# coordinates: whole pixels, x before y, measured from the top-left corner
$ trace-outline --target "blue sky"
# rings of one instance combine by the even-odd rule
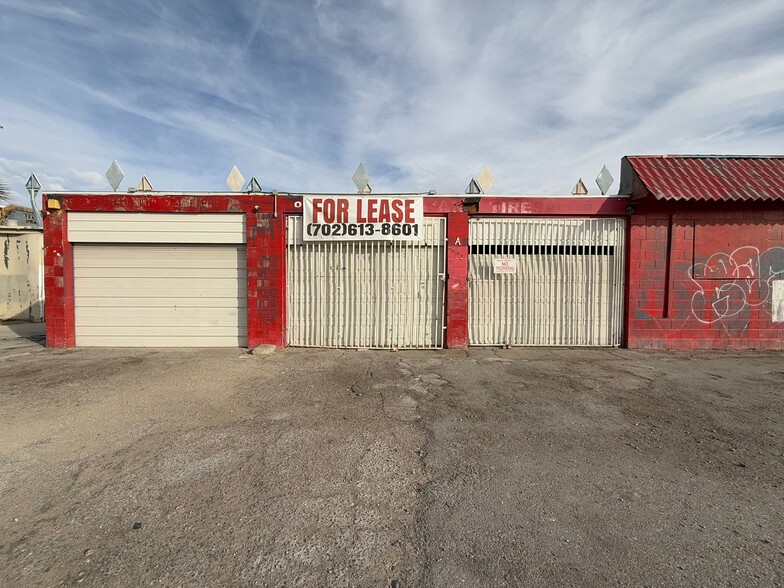
[[[228,190],[224,180],[235,163],[247,178],[254,174],[266,190],[352,192],[351,176],[360,160],[367,166],[375,192],[437,190],[441,193],[461,193],[486,162],[497,179],[491,191],[501,194],[567,194],[580,176],[595,194],[594,178],[605,163],[617,180],[622,155],[652,153],[784,153],[784,1],[505,1],[411,0],[370,2],[329,0],[253,1],[68,1],[0,0],[0,161],[0,173],[22,202],[26,177],[34,170],[48,190],[107,190],[104,171],[117,158],[126,174],[122,191],[146,174],[157,190]]]

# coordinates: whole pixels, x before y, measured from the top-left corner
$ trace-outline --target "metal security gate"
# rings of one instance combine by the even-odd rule
[[[490,218],[471,220],[469,228],[469,342],[473,345],[618,346],[621,341],[625,220],[617,219]]]
[[[423,223],[425,235],[421,241],[370,241],[302,242],[302,216],[289,216],[287,222],[287,319],[288,345],[296,346],[359,348],[441,348],[443,344],[443,327],[446,218],[425,218]]]

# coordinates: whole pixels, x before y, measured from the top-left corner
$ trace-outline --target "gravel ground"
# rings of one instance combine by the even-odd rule
[[[288,350],[257,357],[235,350],[81,350],[41,350],[0,358],[0,585],[9,586],[619,586],[784,586],[784,353],[648,353],[619,350],[520,349],[423,352]]]

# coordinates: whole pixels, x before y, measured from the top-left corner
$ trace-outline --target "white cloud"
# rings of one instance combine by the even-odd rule
[[[566,193],[581,175],[594,193],[593,177],[605,163],[617,178],[621,156],[633,153],[711,152],[764,153],[779,151],[784,139],[784,40],[780,35],[784,14],[780,0],[739,3],[691,2],[447,2],[443,0],[388,0],[379,4],[331,1],[304,3],[239,2],[235,4],[131,2],[101,7],[82,2],[43,5],[0,0],[6,20],[0,22],[0,65],[12,75],[12,83],[0,85],[0,171],[24,199],[23,181],[34,170],[50,189],[105,189],[103,173],[111,160],[118,159],[128,175],[125,184],[134,185],[144,172],[158,189],[223,190],[226,173],[235,162],[247,177],[256,173],[264,186],[292,190],[351,191],[350,177],[360,160],[368,167],[375,191],[435,190],[459,193],[486,162],[497,178],[493,188],[500,193]],[[20,32],[34,22],[41,32],[34,49]]]

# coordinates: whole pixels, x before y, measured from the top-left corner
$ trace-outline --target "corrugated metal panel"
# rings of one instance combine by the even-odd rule
[[[247,345],[247,280],[245,247],[232,245],[159,245],[79,244],[74,246],[74,278],[76,341],[77,346],[180,347],[241,347]]]
[[[705,200],[709,201],[766,200],[784,200],[784,156],[665,156],[631,156],[627,158],[632,167],[648,190],[659,200]]]
[[[71,212],[68,216],[68,240],[72,242],[121,243],[246,243],[245,214],[201,214],[177,213]]]
[[[441,348],[443,344],[443,324],[446,220],[442,218],[426,218],[424,223],[425,237],[422,241],[366,241],[306,243],[302,239],[302,217],[292,215],[288,218],[287,249],[288,344],[294,346],[361,348]]]
[[[616,346],[621,344],[621,316],[623,292],[624,219],[598,219],[493,218],[489,219],[471,219],[469,227],[469,340],[472,345]],[[494,273],[494,261],[506,261],[515,267],[515,274]]]

